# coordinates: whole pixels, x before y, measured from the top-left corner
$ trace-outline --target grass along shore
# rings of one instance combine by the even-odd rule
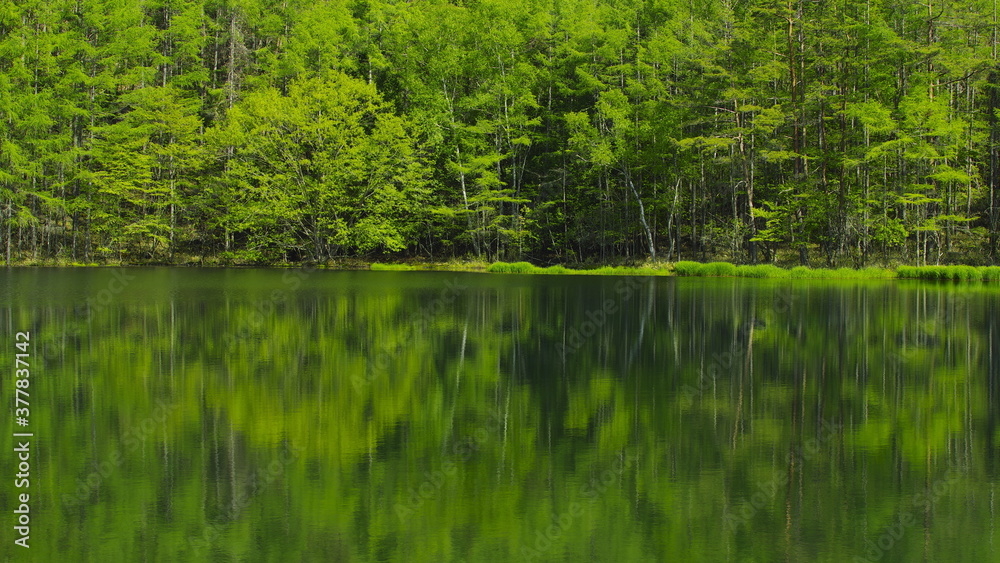
[[[734,277],[772,279],[919,279],[923,280],[989,282],[1000,281],[1000,266],[901,266],[895,269],[869,267],[860,269],[846,268],[833,269],[798,266],[788,269],[770,264],[756,265],[737,265],[726,262],[704,263],[689,261],[638,266],[605,266],[592,269],[573,269],[558,265],[542,267],[525,262],[495,262],[484,268],[487,273],[508,274],[590,275],[644,275],[694,277]],[[405,270],[436,269],[410,265],[372,264],[372,270]]]
[[[857,268],[812,268],[800,266],[785,268],[771,264],[737,265],[727,262],[711,262],[707,263],[688,261],[647,263],[639,265],[607,265],[590,268],[572,268],[559,265],[544,267],[525,262],[489,262],[473,259],[454,259],[438,262],[417,261],[402,263],[366,262],[360,258],[315,265],[320,269],[339,270],[416,271],[459,271],[501,274],[584,275],[676,276],[685,277],[732,277],[772,279],[911,279],[941,281],[1000,282],[1000,266],[969,266],[965,265],[931,266],[899,266],[894,269],[877,267]],[[126,262],[84,263],[51,260],[18,262],[9,266],[15,267],[116,267],[151,266],[266,267],[291,268],[304,266],[300,263],[286,263],[266,265],[234,264],[187,259],[173,264],[166,263],[132,264]]]
[[[683,261],[672,264],[675,274],[679,276],[716,277],[774,278],[809,279],[889,279],[897,277],[896,272],[889,269],[873,267],[860,269],[844,268],[833,269],[821,268],[811,268],[800,266],[787,269],[770,264],[756,265],[735,265],[725,262],[702,263],[687,261]]]
[[[473,271],[502,274],[539,274],[562,275],[632,275],[655,276],[670,276],[675,274],[669,263],[654,265],[628,266],[605,266],[578,269],[557,265],[545,267],[537,266],[527,262],[517,262],[513,263],[503,262],[484,263],[468,262],[455,263],[451,262],[441,263],[377,263],[370,264],[370,269],[376,271]]]

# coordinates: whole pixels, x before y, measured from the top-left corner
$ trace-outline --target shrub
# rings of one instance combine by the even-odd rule
[[[978,269],[971,266],[951,266],[952,275],[952,279],[963,281],[980,281],[982,277]]]
[[[866,267],[859,271],[861,278],[870,279],[888,279],[896,277],[896,273],[893,271],[888,269],[876,267]]]
[[[762,265],[744,265],[736,267],[736,275],[740,277],[755,278],[790,278],[790,272],[782,268],[769,264]]]
[[[522,262],[510,263],[498,261],[493,263],[487,268],[487,272],[496,273],[529,273],[536,269],[534,266],[527,262]]]
[[[397,264],[375,263],[370,264],[370,269],[376,271],[408,271],[418,269],[414,266],[405,264]]]
[[[697,276],[702,275],[703,267],[704,265],[700,263],[691,261],[680,261],[673,264],[674,272],[679,276]]]
[[[736,266],[727,262],[713,262],[702,265],[700,276],[701,275],[706,276],[731,277],[735,275],[736,271]]]
[[[897,276],[901,278],[914,278],[927,280],[966,281],[989,281],[1000,280],[1000,267],[977,267],[962,265],[952,266],[921,266],[917,267],[907,266],[900,266],[897,270]]]
[[[792,268],[789,272],[790,278],[803,279],[821,277],[823,277],[818,275],[820,271],[818,270],[814,270],[805,266],[797,266]]]

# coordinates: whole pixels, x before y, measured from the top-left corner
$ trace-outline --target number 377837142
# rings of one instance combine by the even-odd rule
[[[30,353],[29,349],[30,343],[30,332],[16,332],[15,337],[15,348],[19,351],[15,353],[16,396],[15,403],[15,418],[18,425],[27,427],[30,413],[29,409],[28,392],[30,385]]]

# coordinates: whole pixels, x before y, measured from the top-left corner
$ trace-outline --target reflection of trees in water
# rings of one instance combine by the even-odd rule
[[[485,546],[516,558],[521,534],[530,534],[578,495],[594,467],[606,467],[628,449],[638,462],[570,529],[559,548],[580,559],[609,559],[638,542],[651,554],[709,558],[721,548],[736,556],[803,559],[816,548],[847,557],[897,509],[899,495],[918,492],[953,460],[968,471],[917,533],[909,534],[893,553],[917,555],[926,529],[934,544],[986,534],[991,518],[983,487],[996,481],[1000,312],[991,293],[970,293],[962,300],[952,287],[660,279],[642,286],[573,354],[560,353],[564,334],[615,293],[615,278],[541,280],[506,289],[502,280],[482,281],[416,331],[406,320],[434,291],[419,287],[375,294],[357,290],[301,291],[257,323],[252,299],[209,304],[189,301],[115,304],[90,320],[64,358],[46,364],[51,431],[80,449],[52,448],[52,465],[69,487],[119,442],[119,430],[147,415],[158,396],[181,405],[102,485],[103,494],[55,521],[79,533],[67,539],[66,548],[79,548],[100,525],[100,506],[113,506],[117,530],[181,547],[198,526],[214,522],[288,441],[304,447],[303,455],[218,535],[221,547],[235,554],[263,534],[276,543],[319,545],[329,553],[344,553],[344,545],[396,559],[419,559],[431,544],[442,542],[471,562]],[[454,443],[484,427],[492,433],[404,526],[390,509],[433,470],[452,457]],[[727,530],[723,518],[779,474],[788,480],[740,530]],[[80,321],[57,307],[37,311],[39,331],[54,339]],[[359,390],[350,383],[383,348],[393,351],[383,375]],[[696,382],[714,365],[719,366],[692,403],[682,405],[679,388]],[[251,335],[226,349],[218,335],[238,325],[253,326]],[[815,455],[801,455],[823,432],[825,422],[843,429],[822,440]],[[143,524],[144,506],[156,506],[156,522]]]

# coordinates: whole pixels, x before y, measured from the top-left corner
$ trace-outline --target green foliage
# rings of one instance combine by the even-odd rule
[[[790,277],[796,279],[822,278],[829,271],[824,269],[814,269],[803,266],[797,266],[792,268],[789,272]]]
[[[519,274],[536,272],[538,268],[527,262],[505,263],[507,262],[495,262],[487,268],[487,272],[494,273],[512,273]]]
[[[995,11],[985,3],[943,3],[934,18],[887,3],[856,4],[803,5],[793,11],[759,0],[692,5],[511,0],[475,2],[266,2],[15,0],[0,15],[0,244],[5,260],[164,261],[191,254],[235,262],[327,261],[344,257],[440,258],[470,256],[482,262],[540,257],[568,263],[687,256],[743,262],[774,262],[777,254],[821,252],[830,264],[998,262],[1000,258],[1000,197],[995,194],[998,102],[989,94],[996,39],[981,31]],[[730,276],[736,270],[714,265],[703,275]]]
[[[815,269],[802,266],[798,266],[788,270],[771,264],[759,265],[744,265],[736,266],[730,263],[720,262],[704,264],[696,262],[682,261],[674,264],[674,270],[677,276],[724,276],[756,278],[828,279],[884,279],[896,277],[896,273],[891,270],[881,268],[871,267],[860,269],[842,268],[834,270],[821,268]]]
[[[991,282],[1000,281],[1000,266],[975,267],[962,265],[953,265],[951,266],[922,266],[918,267],[908,266],[900,266],[896,271],[899,278],[949,281],[978,282]]]
[[[691,261],[678,261],[673,264],[673,269],[676,275],[681,276],[697,276],[702,275],[704,265],[702,263]]]
[[[702,263],[690,261],[680,261],[673,264],[675,274],[679,276],[725,277],[731,277],[736,275],[737,267],[731,263],[723,262]]]
[[[713,262],[704,265],[702,274],[703,276],[728,277],[734,276],[736,272],[736,268],[733,264],[725,262]]]
[[[867,267],[859,271],[861,277],[869,279],[885,279],[897,277],[897,274],[893,270],[875,267]]]
[[[556,265],[545,267],[539,267],[526,262],[509,263],[503,262],[494,262],[485,270],[490,273],[542,274],[585,275],[639,275],[643,276],[660,275],[669,275],[669,271],[661,268],[616,266],[604,266],[593,269],[570,269],[560,265]]]
[[[604,266],[593,269],[571,271],[574,273],[588,275],[616,275],[639,276],[661,276],[670,275],[670,271],[662,268],[646,267],[608,266]]]
[[[226,185],[231,187],[222,197],[229,203],[225,223],[232,233],[245,233],[248,248],[258,249],[274,259],[306,243],[310,255],[318,259],[333,257],[341,248],[359,252],[404,250],[424,215],[420,205],[425,197],[425,170],[416,157],[416,146],[406,122],[389,111],[374,87],[339,73],[328,78],[293,81],[286,96],[274,88],[250,95],[230,111],[226,122],[214,135],[219,156],[233,154],[227,160]]]
[[[892,270],[874,267],[870,267],[861,269],[841,268],[835,270],[823,268],[810,268],[802,266],[793,267],[789,272],[791,277],[795,279],[887,279],[896,277],[896,273]]]
[[[782,268],[769,264],[762,265],[741,265],[736,267],[736,277],[757,278],[786,278],[790,277],[790,272]]]
[[[535,274],[568,274],[579,273],[579,271],[566,268],[561,265],[555,265],[547,267],[539,267],[526,262],[509,263],[503,262],[496,262],[487,267],[487,272],[494,273],[511,273],[524,274],[528,273]]]

